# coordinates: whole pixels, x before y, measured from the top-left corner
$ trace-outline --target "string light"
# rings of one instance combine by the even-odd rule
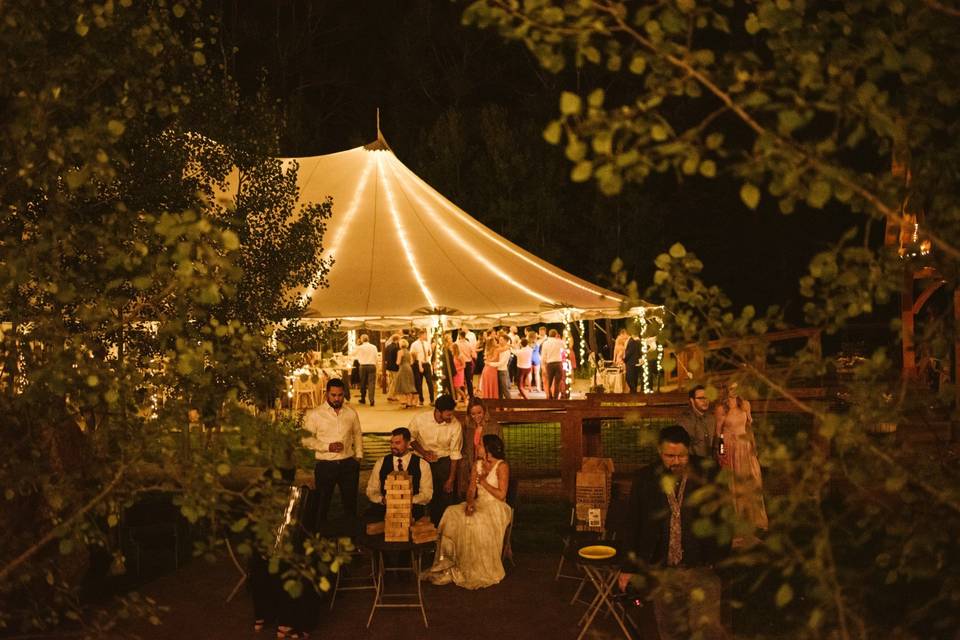
[[[444,334],[445,316],[441,315],[439,316],[433,316],[434,323],[432,339],[434,343],[434,347],[433,352],[435,357],[434,376],[434,382],[437,395],[443,394],[443,386],[442,382],[444,378],[445,364],[445,355]]]
[[[643,391],[646,395],[652,393],[652,389],[647,358],[649,349],[646,339],[646,332],[648,325],[646,317],[646,309],[641,308],[637,317],[637,321],[640,326],[641,354],[641,366],[643,378]]]
[[[570,324],[571,318],[569,309],[563,309],[561,313],[564,325],[563,336],[564,345],[567,350],[571,347],[572,339],[572,332]],[[565,383],[568,398],[572,389],[573,379],[572,367],[569,366],[569,360],[564,357],[563,365],[565,376]]]
[[[662,375],[663,371],[662,363],[664,350],[663,345],[658,342],[656,346],[658,354],[657,357],[657,376],[658,386]]]
[[[579,331],[579,338],[580,342],[579,347],[579,358],[578,363],[580,367],[586,366],[586,350],[585,327],[585,322],[581,319],[578,323]]]
[[[348,355],[353,354],[356,347],[357,335],[357,330],[348,330],[347,335],[347,351]]]

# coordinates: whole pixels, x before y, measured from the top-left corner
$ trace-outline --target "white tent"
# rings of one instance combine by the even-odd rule
[[[319,202],[332,195],[334,208],[324,240],[324,256],[334,260],[328,276],[329,287],[303,293],[312,297],[304,317],[322,320],[339,320],[344,328],[388,329],[433,325],[441,315],[446,326],[484,327],[507,324],[523,325],[568,320],[624,317],[633,314],[622,309],[623,297],[563,271],[494,233],[458,208],[400,162],[380,134],[377,141],[365,146],[327,155],[289,159],[299,163],[298,182],[301,202]]]

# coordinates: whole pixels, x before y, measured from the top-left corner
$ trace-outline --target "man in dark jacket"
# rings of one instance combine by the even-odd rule
[[[642,340],[635,334],[631,327],[631,332],[625,347],[624,355],[625,375],[625,380],[630,393],[637,393],[639,385],[640,369],[641,364],[646,367],[646,363],[641,363],[642,351]]]
[[[677,424],[660,430],[658,450],[661,462],[641,469],[633,483],[628,510],[625,546],[635,554],[637,564],[644,572],[655,575],[658,584],[652,593],[655,615],[661,639],[688,638],[699,629],[705,638],[722,637],[720,621],[721,582],[711,568],[727,551],[716,543],[713,533],[703,538],[694,534],[693,523],[701,518],[698,502],[690,497],[702,489],[708,492],[710,483],[699,458],[689,455],[690,438],[685,429]],[[620,588],[624,591],[634,575],[626,572],[620,575]]]

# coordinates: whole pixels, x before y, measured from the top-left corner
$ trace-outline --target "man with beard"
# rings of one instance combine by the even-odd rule
[[[723,630],[720,623],[721,583],[711,566],[723,557],[725,550],[718,545],[713,533],[702,538],[694,534],[693,523],[703,516],[698,505],[702,503],[690,497],[697,491],[709,491],[712,487],[702,469],[700,457],[690,455],[690,437],[681,425],[671,425],[660,430],[658,450],[660,462],[646,467],[639,472],[633,484],[627,515],[627,532],[624,542],[625,550],[633,552],[637,563],[647,579],[654,578],[657,584],[652,592],[654,611],[661,640],[689,638],[699,631],[704,638],[723,638]],[[634,575],[625,571],[619,578],[619,587],[624,591]]]
[[[413,515],[416,520],[422,516],[433,495],[433,483],[429,464],[422,458],[414,454],[410,446],[411,434],[406,427],[398,427],[391,432],[390,444],[391,452],[377,461],[370,474],[366,489],[366,495],[373,505],[368,512],[370,516],[382,518],[385,512],[385,480],[392,471],[404,471],[410,474],[413,494]]]
[[[341,379],[332,379],[327,382],[325,400],[321,406],[306,411],[303,421],[303,430],[308,433],[303,439],[304,446],[314,451],[316,460],[315,473],[315,487],[318,502],[317,523],[318,527],[326,522],[334,487],[339,487],[342,505],[347,518],[356,518],[360,463],[363,455],[362,434],[359,418],[355,410],[344,403],[345,386]]]
[[[411,420],[409,427],[413,439],[411,446],[415,452],[429,463],[433,481],[434,493],[429,508],[431,519],[435,525],[439,524],[444,511],[453,501],[457,475],[457,466],[462,458],[462,426],[454,415],[455,401],[450,395],[439,395],[432,411],[420,413]]]

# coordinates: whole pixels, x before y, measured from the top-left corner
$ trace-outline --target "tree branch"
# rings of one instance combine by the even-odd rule
[[[84,516],[111,493],[123,477],[126,469],[126,463],[122,463],[111,481],[95,496],[69,518],[46,534],[42,538],[4,566],[0,573],[0,583],[4,582],[13,571],[32,557],[59,535],[58,532],[67,529]]]

